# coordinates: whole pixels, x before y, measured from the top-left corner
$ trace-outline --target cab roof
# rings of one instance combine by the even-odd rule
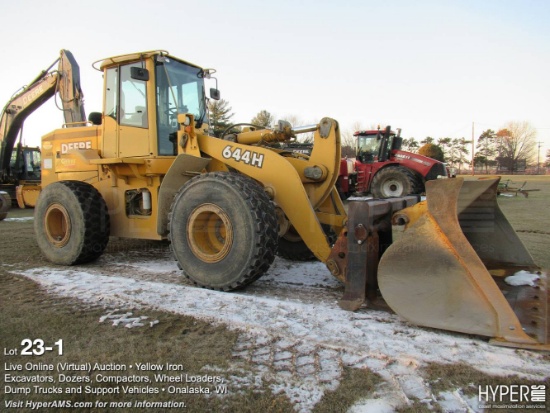
[[[92,67],[97,70],[102,71],[106,67],[118,64],[127,62],[138,61],[144,59],[150,58],[157,55],[163,56],[201,69],[201,67],[176,57],[170,55],[168,51],[164,50],[152,50],[150,51],[138,52],[110,57],[98,60],[92,64]]]
[[[383,134],[384,132],[384,130],[380,130],[376,129],[378,130],[368,130],[358,131],[354,132],[354,136],[365,136],[376,135],[379,133]],[[391,136],[392,135],[396,135],[394,131],[390,131]]]

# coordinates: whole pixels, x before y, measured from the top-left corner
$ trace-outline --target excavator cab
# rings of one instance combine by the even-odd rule
[[[37,147],[29,147],[18,144],[17,149],[12,154],[10,165],[13,177],[22,184],[26,182],[26,181],[39,183],[41,178],[41,158],[40,149]]]

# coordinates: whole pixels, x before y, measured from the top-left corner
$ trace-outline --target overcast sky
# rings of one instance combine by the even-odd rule
[[[282,0],[267,2],[240,0],[227,1],[97,0],[86,2],[59,0],[19,0],[3,3],[0,18],[0,75],[0,102],[2,107],[15,91],[30,81],[57,58],[60,49],[69,49],[80,64],[87,113],[101,110],[102,76],[90,66],[92,62],[113,55],[155,49],[166,49],[173,55],[202,66],[216,68],[220,91],[233,109],[235,122],[248,122],[261,110],[266,109],[280,119],[291,114],[309,125],[328,115],[339,121],[343,130],[350,130],[358,122],[365,128],[380,123],[402,128],[404,137],[460,137],[471,138],[473,123],[476,138],[487,128],[497,130],[510,121],[529,121],[538,131],[537,141],[543,142],[541,157],[550,146],[550,0],[403,1],[339,0]],[[25,126],[25,141],[38,146],[41,135],[60,126],[64,119],[52,100],[30,117]]]

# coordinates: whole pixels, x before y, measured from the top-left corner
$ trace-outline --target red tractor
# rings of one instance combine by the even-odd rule
[[[424,190],[424,183],[429,180],[450,176],[444,163],[428,157],[400,150],[403,140],[400,136],[400,128],[396,134],[388,125],[384,131],[378,130],[357,131],[353,135],[357,137],[356,154],[356,161],[345,159],[341,161],[339,178],[337,183],[340,194],[344,199],[354,193],[370,193],[376,198],[400,197],[411,194],[421,194]]]

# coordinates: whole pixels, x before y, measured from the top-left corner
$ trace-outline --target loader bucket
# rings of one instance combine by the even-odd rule
[[[491,344],[531,349],[550,350],[548,320],[549,306],[546,274],[540,271],[499,208],[496,199],[499,178],[466,181],[461,178],[430,181],[426,183],[426,201],[394,214],[394,222],[407,223],[401,238],[395,241],[381,257],[378,270],[378,283],[383,298],[397,314],[417,325],[491,337]],[[527,285],[509,285],[511,279],[504,278],[522,270],[529,272]]]

